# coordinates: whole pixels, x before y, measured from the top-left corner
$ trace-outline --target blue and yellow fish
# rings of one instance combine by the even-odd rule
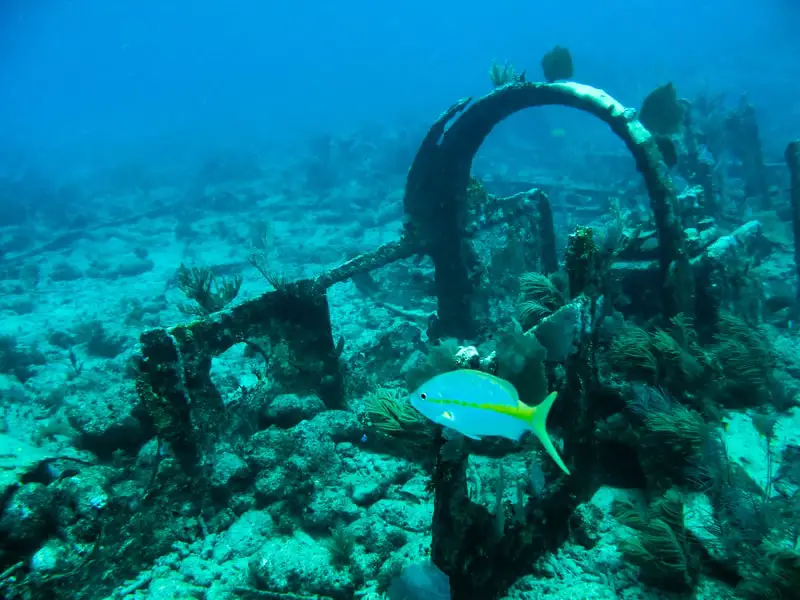
[[[526,431],[532,431],[540,441],[547,452],[566,475],[569,471],[556,450],[546,430],[546,419],[558,393],[552,391],[538,406],[532,407],[520,401],[518,391],[510,382],[490,374],[476,370],[462,369],[438,375],[429,380],[412,393],[410,400],[411,405],[424,416],[437,423],[454,430],[470,438],[479,440],[484,436],[498,436],[518,441]]]

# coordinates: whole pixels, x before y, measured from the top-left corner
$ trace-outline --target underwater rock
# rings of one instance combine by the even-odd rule
[[[139,402],[135,394],[123,388],[114,393],[97,393],[90,390],[80,390],[80,401],[68,403],[67,416],[69,423],[80,433],[79,447],[88,450],[101,457],[109,458],[115,450],[139,448],[145,441],[145,433],[138,419],[133,414]],[[97,389],[103,389],[101,382],[83,382],[87,386],[97,386]]]
[[[313,495],[303,519],[304,527],[324,533],[328,531],[338,523],[350,523],[356,520],[360,515],[362,510],[347,495],[344,489],[329,487],[318,489]]]
[[[56,572],[60,569],[62,560],[62,553],[66,551],[62,544],[55,540],[48,540],[39,550],[34,553],[29,562],[31,572],[41,576],[47,576]]]
[[[290,431],[271,428],[257,432],[251,436],[249,441],[250,449],[247,455],[248,463],[258,472],[283,467],[291,456],[294,445]]]
[[[132,258],[123,261],[111,272],[107,275],[110,279],[114,279],[122,277],[133,277],[145,274],[153,269],[155,265],[153,261],[149,259]]]
[[[595,504],[589,502],[580,505],[575,509],[571,521],[572,538],[575,542],[588,549],[592,548],[599,543],[602,536],[602,523],[604,516],[601,509]]]
[[[61,530],[69,529],[72,536],[85,541],[94,541],[99,533],[101,517],[111,499],[108,492],[110,481],[119,475],[112,467],[95,466],[83,470],[76,476],[64,479],[55,484],[60,501],[57,507],[56,519]]]
[[[31,445],[6,434],[0,434],[0,498],[6,498],[25,476],[38,470],[44,463],[57,458],[58,454]]]
[[[309,595],[314,594],[337,599],[353,598],[354,587],[350,575],[346,569],[333,568],[330,551],[324,543],[317,542],[305,535],[298,535],[291,538],[273,538],[265,543],[249,563],[251,575],[256,588],[262,590],[270,590],[276,597],[288,593]]]
[[[180,569],[180,573],[191,583],[204,588],[208,588],[220,575],[220,567],[213,562],[204,560],[197,556],[188,556],[181,561]]]
[[[255,495],[251,490],[246,490],[248,491],[232,494],[228,502],[228,509],[233,512],[234,515],[241,515],[247,512],[258,508],[258,502]],[[230,517],[224,516],[220,520],[225,521]]]
[[[364,432],[364,426],[353,412],[337,410],[328,410],[319,414],[305,424],[300,424],[297,428],[304,427],[310,433],[315,431],[321,437],[329,438],[335,442],[343,442],[347,441],[353,443],[359,442]]]
[[[60,282],[73,281],[83,278],[83,273],[78,268],[64,260],[53,265],[50,272],[50,282]]]
[[[267,425],[276,425],[281,428],[287,429],[296,425],[302,421],[310,419],[325,410],[325,406],[321,399],[315,395],[300,396],[296,394],[282,394],[275,397],[264,412],[263,417]]]
[[[369,510],[370,517],[379,519],[383,526],[395,527],[408,532],[421,533],[428,531],[430,527],[431,507],[422,504],[412,505],[396,500],[382,499],[375,503]]]
[[[362,481],[360,484],[354,485],[349,495],[357,506],[365,507],[373,504],[377,501],[385,494],[386,488],[380,482],[372,481]]]
[[[48,534],[52,525],[54,494],[47,486],[39,483],[28,483],[15,490],[5,505],[0,520],[0,533],[6,542],[1,545],[5,546],[9,541],[16,551],[30,550],[40,545]]]
[[[221,452],[214,457],[211,478],[211,485],[216,488],[227,489],[231,486],[233,480],[240,479],[247,477],[249,470],[247,463],[241,458],[232,452]]]
[[[349,495],[358,506],[369,507],[386,497],[392,487],[408,480],[412,474],[410,465],[405,459],[383,454],[363,454],[354,449],[353,458],[344,462],[348,469],[354,471],[345,477],[343,483],[349,490]]]
[[[271,537],[275,535],[275,524],[270,514],[263,510],[253,510],[245,513],[234,522],[225,533],[220,536],[213,552],[214,559],[220,561],[230,558],[237,558],[248,557],[254,553]]]
[[[163,573],[154,573],[152,577],[153,581],[149,582],[146,578],[131,588],[131,594],[125,595],[119,594],[119,597],[128,600],[141,597],[147,600],[182,600],[193,599],[201,597],[201,592],[206,592],[203,589],[179,578],[176,574],[170,571]],[[142,596],[138,595],[133,595],[139,587],[147,588],[149,583],[150,590],[146,595]],[[165,575],[162,577],[156,577],[156,575]]]
[[[286,491],[288,475],[284,469],[280,468],[265,470],[258,474],[254,486],[258,499],[265,504],[269,504],[282,498]]]

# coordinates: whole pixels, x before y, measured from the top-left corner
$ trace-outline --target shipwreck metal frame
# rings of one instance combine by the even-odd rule
[[[457,102],[439,117],[423,140],[408,174],[404,199],[407,224],[399,239],[352,259],[314,279],[299,281],[282,290],[272,291],[204,319],[166,329],[149,330],[142,334],[137,391],[158,435],[175,449],[187,470],[201,462],[204,447],[223,420],[223,401],[210,376],[211,360],[238,343],[261,337],[284,341],[291,350],[320,366],[316,371],[304,373],[304,385],[315,389],[329,408],[343,405],[342,381],[332,333],[326,291],[332,285],[413,255],[426,254],[434,261],[439,334],[464,339],[473,337],[477,330],[473,306],[476,285],[472,270],[475,260],[471,246],[467,192],[473,158],[493,127],[514,113],[534,106],[563,105],[585,111],[604,121],[629,149],[646,184],[658,232],[662,311],[667,317],[681,312],[692,314],[694,284],[685,247],[685,234],[678,217],[676,196],[668,171],[652,135],[636,118],[636,114],[600,89],[573,82],[542,83],[517,82],[498,88],[473,103],[470,97]],[[524,195],[507,204],[525,210],[525,202],[535,196]],[[513,209],[487,220],[491,223],[517,215]],[[554,270],[555,251],[546,251],[547,269]]]
[[[794,247],[795,265],[797,277],[797,299],[798,305],[800,305],[800,140],[796,140],[789,143],[785,151],[785,157],[789,171],[790,177],[790,201],[794,242]],[[799,306],[794,308],[797,310]]]

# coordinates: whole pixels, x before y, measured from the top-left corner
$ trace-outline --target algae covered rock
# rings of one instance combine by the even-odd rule
[[[138,404],[138,400],[133,389],[115,373],[86,372],[75,385],[73,397],[68,400],[66,413],[69,422],[79,433],[79,447],[90,451],[104,458],[108,458],[115,450],[138,448],[145,442],[145,431],[135,414]],[[115,383],[117,388],[110,394],[105,387],[112,387]]]
[[[251,585],[258,590],[267,590],[276,595],[301,592],[307,595],[312,594],[335,598],[353,597],[354,587],[351,575],[343,568],[334,568],[331,549],[305,535],[299,534],[291,538],[274,538],[267,541],[251,559],[249,565]]]
[[[39,545],[47,535],[52,515],[53,494],[45,485],[38,483],[27,483],[15,490],[7,502],[0,517],[0,534],[13,544],[16,549],[32,549]]]
[[[45,480],[53,475],[47,468],[62,458],[76,459],[80,462],[88,462],[80,458],[63,453],[58,453],[34,446],[5,434],[0,434],[0,537],[2,544],[9,543],[15,552],[34,550],[50,533],[55,519],[57,494],[40,480]],[[35,474],[38,481],[27,481]]]
[[[35,471],[45,462],[57,458],[56,454],[5,434],[0,434],[0,498],[6,498],[13,488],[20,484],[21,479],[26,475]]]
[[[248,474],[249,470],[248,464],[240,457],[232,452],[226,451],[217,454],[214,458],[211,477],[211,483],[214,488],[228,488],[234,480],[245,478]]]
[[[282,428],[288,428],[298,424],[302,421],[310,419],[319,413],[325,411],[325,406],[321,399],[315,395],[300,396],[296,394],[280,394],[271,401],[263,416],[267,424],[274,424]]]

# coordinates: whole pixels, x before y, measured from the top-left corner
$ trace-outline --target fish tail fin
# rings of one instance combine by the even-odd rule
[[[557,392],[552,392],[537,406],[533,409],[529,424],[533,432],[540,441],[547,452],[563,472],[569,476],[570,472],[559,455],[550,438],[546,428],[546,422],[551,408],[557,397]]]

